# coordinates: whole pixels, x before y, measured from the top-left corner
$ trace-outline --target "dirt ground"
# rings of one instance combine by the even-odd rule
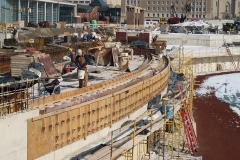
[[[236,127],[238,122],[240,125],[240,117],[234,112],[230,109],[229,105],[218,100],[215,96],[214,91],[208,96],[194,97],[193,107],[194,117],[197,124],[197,137],[199,146],[197,154],[194,156],[202,156],[204,160],[240,160],[240,127]],[[199,76],[195,79],[198,84],[203,82],[203,80],[214,75],[206,75],[204,76]],[[200,86],[196,85],[195,88]]]

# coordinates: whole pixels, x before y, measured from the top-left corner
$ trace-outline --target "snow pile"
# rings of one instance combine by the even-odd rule
[[[214,91],[215,91],[215,96],[220,100],[226,103],[230,104],[230,108],[239,115],[240,115],[240,84],[239,86],[240,73],[232,73],[234,74],[229,74],[216,76],[210,77],[211,78],[205,80],[198,89],[195,90],[195,94],[196,96],[207,95]]]
[[[177,24],[173,24],[173,26],[208,26],[208,24],[201,20],[199,21],[190,21]]]

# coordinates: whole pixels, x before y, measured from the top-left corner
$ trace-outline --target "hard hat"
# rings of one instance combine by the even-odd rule
[[[77,50],[77,55],[81,55],[80,56],[82,55],[82,50],[80,49]]]

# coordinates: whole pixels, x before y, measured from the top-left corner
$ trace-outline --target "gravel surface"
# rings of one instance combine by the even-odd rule
[[[193,101],[194,110],[193,108],[194,113],[194,117],[197,124],[197,132],[198,142],[199,146],[197,154],[194,156],[203,156],[203,160],[236,160],[240,159],[240,127],[236,127],[236,122],[240,122],[240,117],[234,112],[230,109],[229,105],[218,100],[215,96],[214,91],[207,96],[202,96],[194,97],[194,103]],[[202,76],[199,76],[195,79],[198,84],[203,82],[203,80],[209,77],[214,75],[206,75]],[[195,89],[200,86],[196,85]],[[219,76],[220,74],[214,74]],[[228,73],[221,73],[226,74]]]

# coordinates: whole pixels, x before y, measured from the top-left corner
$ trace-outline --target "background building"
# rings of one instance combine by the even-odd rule
[[[121,22],[126,22],[127,17],[126,12],[126,5],[135,6],[140,7],[145,9],[145,15],[146,21],[159,21],[160,17],[164,17],[169,18],[171,17],[171,6],[174,6],[177,15],[174,15],[180,17],[183,11],[183,8],[187,2],[188,3],[191,4],[191,11],[187,16],[187,18],[209,19],[231,19],[231,18],[240,16],[240,0],[121,0]]]
[[[0,12],[0,22],[5,23],[10,23],[23,20],[25,21],[25,24],[29,22],[38,23],[43,21],[47,21],[51,23],[55,23],[59,21],[61,17],[61,14],[65,14],[67,12],[62,11],[61,13],[61,7],[66,7],[70,8],[71,11],[66,14],[71,17],[65,17],[66,21],[72,19],[70,18],[76,16],[76,4],[70,3],[66,1],[50,0],[0,0],[1,11]]]

